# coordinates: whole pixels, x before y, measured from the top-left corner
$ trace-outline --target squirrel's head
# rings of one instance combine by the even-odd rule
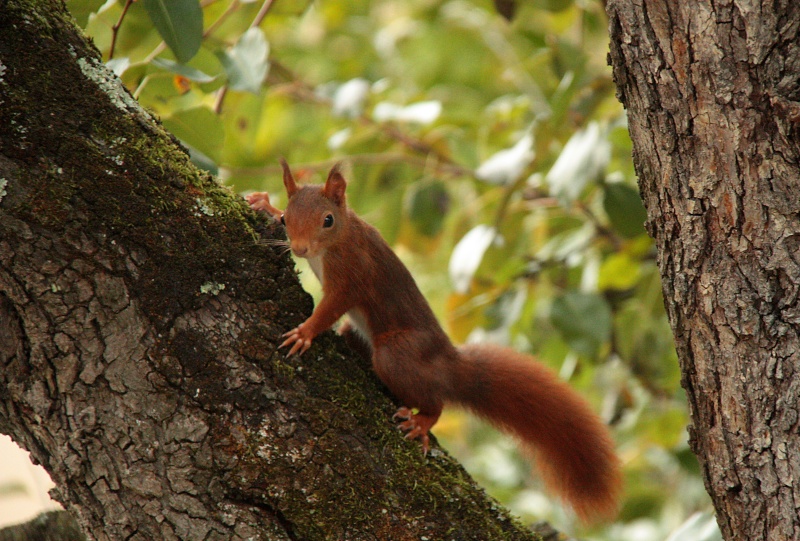
[[[345,192],[346,182],[340,171],[340,164],[336,164],[330,171],[324,185],[312,185],[298,187],[287,163],[282,159],[283,179],[289,201],[281,219],[285,226],[292,252],[299,257],[314,258],[322,255],[327,248],[338,241],[347,221],[347,212]]]

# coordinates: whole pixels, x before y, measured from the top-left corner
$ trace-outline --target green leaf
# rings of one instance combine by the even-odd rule
[[[151,63],[165,70],[199,83],[208,83],[213,81],[218,77],[209,75],[192,67],[166,59],[156,58]]]
[[[641,273],[641,262],[633,258],[628,254],[624,252],[617,252],[610,255],[604,260],[600,269],[598,280],[598,288],[603,291],[612,289],[617,290],[625,290],[633,288],[639,281]]]
[[[648,382],[652,389],[660,389],[669,394],[674,392],[680,387],[680,374],[678,365],[675,359],[676,354],[672,337],[668,334],[669,325],[665,317],[660,317],[650,311],[641,298],[637,296],[625,302],[616,310],[614,326],[616,351],[629,369],[639,377]]]
[[[571,291],[553,301],[550,312],[550,318],[552,323],[573,350],[589,357],[595,356],[600,346],[609,340],[612,326],[612,316],[610,308],[604,298],[596,294]]]
[[[228,76],[230,87],[235,90],[251,92],[255,94],[259,92],[262,83],[267,74],[269,67],[268,57],[269,45],[262,31],[258,28],[250,28],[242,35],[234,46],[228,50],[219,52],[217,54]]]
[[[605,194],[603,202],[604,209],[616,231],[626,238],[633,238],[645,232],[644,225],[647,215],[639,194],[634,188],[622,183],[612,183],[605,186]]]
[[[183,142],[189,151],[190,159],[193,164],[199,168],[207,171],[215,176],[219,174],[219,167],[216,162],[206,155],[187,143]]]
[[[566,144],[555,162],[545,177],[553,194],[563,201],[570,202],[578,198],[586,185],[596,180],[605,169],[610,158],[611,147],[606,137],[605,130],[596,122],[591,122],[585,129],[575,132]]]
[[[151,20],[161,36],[180,63],[187,63],[198,51],[202,40],[203,32],[203,12],[198,0],[143,0],[144,6]]]
[[[546,11],[556,12],[563,11],[567,9],[573,5],[573,0],[534,0],[533,5],[537,8]]]
[[[409,201],[409,216],[417,231],[428,237],[434,237],[441,232],[450,206],[450,197],[442,181],[436,181],[429,184],[416,184],[412,186]]]
[[[97,13],[105,3],[104,0],[67,0],[66,4],[70,12],[80,27],[85,28],[91,15]]]
[[[216,162],[218,162],[224,141],[224,132],[221,120],[212,111],[205,107],[198,107],[191,109],[180,111],[163,120],[164,126],[178,138],[190,146]]]
[[[452,251],[448,267],[452,283],[456,292],[464,294],[468,292],[472,279],[489,247],[497,240],[497,232],[495,228],[480,223],[462,237]]]
[[[570,261],[574,264],[584,260],[587,252],[587,248],[590,244],[595,234],[594,227],[590,224],[584,224],[580,227],[571,229],[558,233],[552,235],[545,245],[537,252],[535,256],[537,260],[563,262]]]

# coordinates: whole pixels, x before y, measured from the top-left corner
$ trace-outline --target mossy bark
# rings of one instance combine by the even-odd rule
[[[91,540],[219,539],[534,539],[482,492],[448,456],[437,449],[424,459],[417,443],[404,440],[389,421],[394,407],[366,363],[328,333],[302,358],[287,358],[275,348],[281,333],[302,321],[312,309],[310,298],[300,289],[290,258],[257,241],[259,234],[280,235],[280,228],[255,216],[242,201],[192,166],[184,150],[101,64],[98,54],[77,31],[60,1],[6,1],[0,1],[0,350],[0,432],[8,433],[45,467],[57,485],[52,494],[75,518]]]
[[[701,462],[723,535],[727,540],[800,540],[800,460],[796,449],[800,448],[800,311],[800,220],[800,3],[793,1],[771,2],[676,2],[669,0],[611,0],[607,7],[610,19],[612,64],[619,97],[626,107],[641,191],[648,213],[648,227],[656,242],[666,305],[674,333],[691,412],[690,443]]]

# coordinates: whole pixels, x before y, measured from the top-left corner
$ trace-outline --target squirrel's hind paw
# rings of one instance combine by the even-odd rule
[[[415,439],[419,440],[422,446],[423,454],[427,456],[430,446],[430,439],[428,432],[438,419],[438,415],[434,416],[421,413],[414,413],[409,407],[400,407],[391,419],[395,421],[402,420],[396,427],[405,433],[405,439]]]

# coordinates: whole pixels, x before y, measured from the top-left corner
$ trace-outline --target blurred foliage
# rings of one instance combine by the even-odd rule
[[[107,59],[114,41],[112,67],[143,105],[156,112],[191,151],[195,161],[238,191],[267,190],[283,196],[277,159],[284,155],[301,179],[320,181],[330,165],[341,159],[349,166],[349,203],[367,220],[377,226],[409,266],[454,340],[493,340],[531,352],[578,388],[612,424],[626,471],[626,502],[618,522],[589,532],[574,524],[578,534],[597,539],[663,539],[697,512],[710,510],[696,463],[686,444],[687,411],[671,334],[665,315],[653,245],[644,228],[646,215],[638,194],[624,112],[616,98],[607,57],[607,22],[600,0],[537,0],[528,2],[467,0],[378,0],[316,1],[181,0],[176,2],[68,0],[67,4]],[[465,414],[450,412],[434,431],[491,493],[527,520],[549,519],[561,526],[571,518],[544,493],[512,443]]]

